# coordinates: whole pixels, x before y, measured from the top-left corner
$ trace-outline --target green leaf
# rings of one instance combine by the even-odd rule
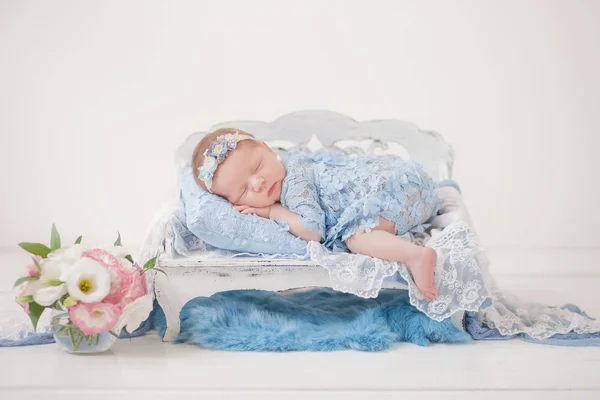
[[[32,257],[32,259],[36,267],[38,274],[39,276],[41,273],[41,267],[37,260],[36,261],[35,257]]]
[[[24,277],[18,278],[13,287],[14,288],[20,285],[25,282],[39,280],[39,277],[30,277],[28,276]]]
[[[51,230],[51,236],[50,245],[51,251],[58,250],[61,246],[61,239],[55,224],[53,224]]]
[[[153,269],[155,266],[158,256],[155,256],[147,261],[144,265],[143,268],[143,270]]]
[[[132,263],[133,265],[134,261],[132,257],[131,256],[131,255],[127,255],[126,257],[125,255],[125,259],[126,259]]]
[[[30,303],[29,304],[29,316],[33,325],[34,331],[36,331],[38,322],[41,315],[45,309],[46,308],[34,302]]]
[[[76,342],[76,340],[73,334],[73,331],[72,326],[69,326],[69,328],[68,333],[71,340],[71,343],[73,347],[74,352],[75,350],[76,352],[78,348],[78,344]]]
[[[159,272],[163,274],[168,277],[167,273],[163,270],[155,267],[155,268],[142,269],[141,274],[143,274],[148,271],[150,270]]]
[[[63,301],[64,306],[66,307],[70,307],[76,304],[77,304],[77,300],[70,296]]]
[[[57,279],[50,279],[41,283],[41,286],[46,287],[53,287],[63,285],[61,284],[65,283]]]
[[[25,302],[30,303],[34,301],[33,296],[29,295],[30,296],[26,296],[15,298],[16,302],[20,303],[24,303]]]
[[[62,336],[68,334],[68,331],[69,327],[67,325],[60,327],[57,333],[58,336]]]
[[[121,237],[120,232],[118,232],[118,236],[115,242],[114,241],[114,246],[122,246],[121,239]]]
[[[29,253],[40,256],[43,258],[47,257],[51,250],[51,249],[44,245],[39,243],[35,243],[21,242],[23,243],[19,243],[19,246]]]
[[[79,236],[76,240],[74,244],[80,244],[82,240],[82,236]]]

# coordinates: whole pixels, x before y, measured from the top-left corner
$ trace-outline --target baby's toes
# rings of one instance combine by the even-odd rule
[[[427,289],[424,293],[424,295],[427,300],[432,301],[437,297],[438,293],[437,289],[433,288],[429,289]]]

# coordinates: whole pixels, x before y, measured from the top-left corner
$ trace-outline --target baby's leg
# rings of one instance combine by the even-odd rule
[[[368,233],[362,232],[357,232],[345,242],[351,252],[389,260],[396,261],[403,263],[410,269],[415,283],[423,295],[429,300],[433,300],[437,295],[437,290],[434,285],[434,271],[437,259],[437,254],[433,249],[416,245],[404,239],[397,236],[387,228],[385,224],[380,224],[382,229],[376,228],[372,231]]]

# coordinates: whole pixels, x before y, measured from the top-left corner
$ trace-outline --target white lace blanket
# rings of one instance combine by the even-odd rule
[[[498,290],[488,270],[488,261],[474,231],[466,222],[460,220],[449,225],[440,232],[433,231],[433,236],[406,237],[436,250],[438,257],[435,273],[435,284],[439,292],[438,297],[432,302],[427,301],[419,292],[409,271],[404,264],[361,255],[345,253],[332,253],[316,242],[309,243],[310,258],[329,270],[332,287],[337,290],[368,298],[377,296],[385,278],[392,276],[398,271],[408,285],[411,304],[433,319],[440,321],[449,317],[456,312],[465,311],[477,312],[482,322],[492,328],[496,328],[504,336],[523,333],[541,341],[554,335],[571,332],[582,333],[600,332],[600,323],[568,310],[522,301],[516,297]]]

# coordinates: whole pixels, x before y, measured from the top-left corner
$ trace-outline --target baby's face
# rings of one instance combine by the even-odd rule
[[[286,173],[283,165],[277,158],[277,154],[264,143],[258,141],[253,143],[249,139],[238,143],[235,150],[228,152],[227,157],[218,168],[214,176],[211,191],[225,198],[235,205],[244,205],[252,207],[267,207],[279,201],[281,194],[281,186]]]

